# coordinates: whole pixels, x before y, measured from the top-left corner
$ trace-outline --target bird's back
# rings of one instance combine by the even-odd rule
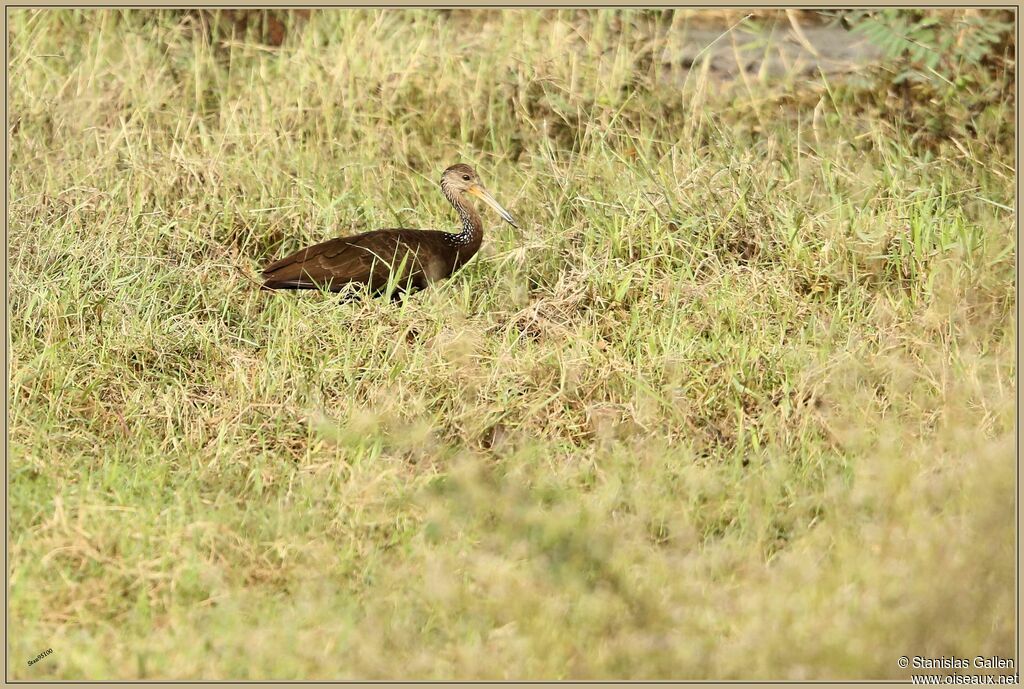
[[[454,235],[445,232],[405,229],[382,229],[348,237],[332,239],[300,250],[271,264],[263,271],[264,287],[270,289],[326,289],[337,292],[349,283],[365,283],[374,293],[386,289],[389,283],[403,289],[407,288],[422,289],[434,281],[448,277],[475,253],[467,251],[470,247],[460,247],[453,240]]]

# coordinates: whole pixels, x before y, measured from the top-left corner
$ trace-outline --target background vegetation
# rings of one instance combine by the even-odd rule
[[[1015,615],[1015,220],[1013,18],[990,12],[875,13],[828,17],[812,13],[338,11],[267,15],[13,10],[9,26],[9,443],[10,675],[16,678],[900,678],[899,655],[1013,655]],[[455,227],[436,185],[442,169],[468,161],[524,227],[519,233],[490,219],[483,253],[453,279],[398,305],[366,299],[345,305],[324,294],[261,294],[250,279],[264,262],[313,241],[382,226]],[[844,21],[882,51],[879,68],[717,76],[705,52],[687,65],[671,57],[695,27],[732,28],[719,45],[792,25]],[[886,37],[870,22],[907,32],[909,43]]]

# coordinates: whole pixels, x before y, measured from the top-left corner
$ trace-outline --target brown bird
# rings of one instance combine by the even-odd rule
[[[298,251],[267,266],[262,273],[265,289],[324,289],[337,292],[350,283],[364,283],[374,295],[390,290],[394,299],[404,292],[422,289],[439,280],[449,277],[472,258],[480,248],[483,235],[483,224],[479,214],[466,197],[473,196],[483,201],[514,227],[518,227],[512,217],[482,185],[476,172],[469,165],[457,164],[445,169],[440,182],[442,192],[458,213],[462,224],[461,233],[409,229],[382,229],[344,238],[336,238]]]

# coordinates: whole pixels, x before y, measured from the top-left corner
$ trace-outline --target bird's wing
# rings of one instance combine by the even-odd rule
[[[368,283],[375,286],[378,282],[386,282],[391,271],[401,265],[405,253],[397,251],[402,244],[399,234],[394,231],[382,230],[344,238],[334,239],[300,250],[268,266],[263,272],[266,288],[317,288],[338,289],[350,282]],[[406,259],[403,272],[407,275],[418,272],[415,260]]]

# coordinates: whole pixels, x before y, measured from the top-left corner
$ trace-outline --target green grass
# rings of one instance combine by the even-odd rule
[[[653,678],[905,678],[898,656],[1013,656],[1015,645],[1015,240],[1012,99],[972,109],[973,130],[924,139],[882,90],[859,91],[835,77],[720,83],[698,65],[688,77],[655,58],[683,29],[648,13],[318,11],[278,49],[243,35],[203,41],[180,12],[18,11],[10,13],[9,418],[10,676],[20,679]],[[471,164],[524,228],[515,232],[490,213],[483,252],[457,276],[397,305],[368,298],[344,305],[326,294],[261,294],[249,279],[271,258],[333,236],[386,226],[455,228],[455,218],[436,187],[442,169],[460,160]]]

